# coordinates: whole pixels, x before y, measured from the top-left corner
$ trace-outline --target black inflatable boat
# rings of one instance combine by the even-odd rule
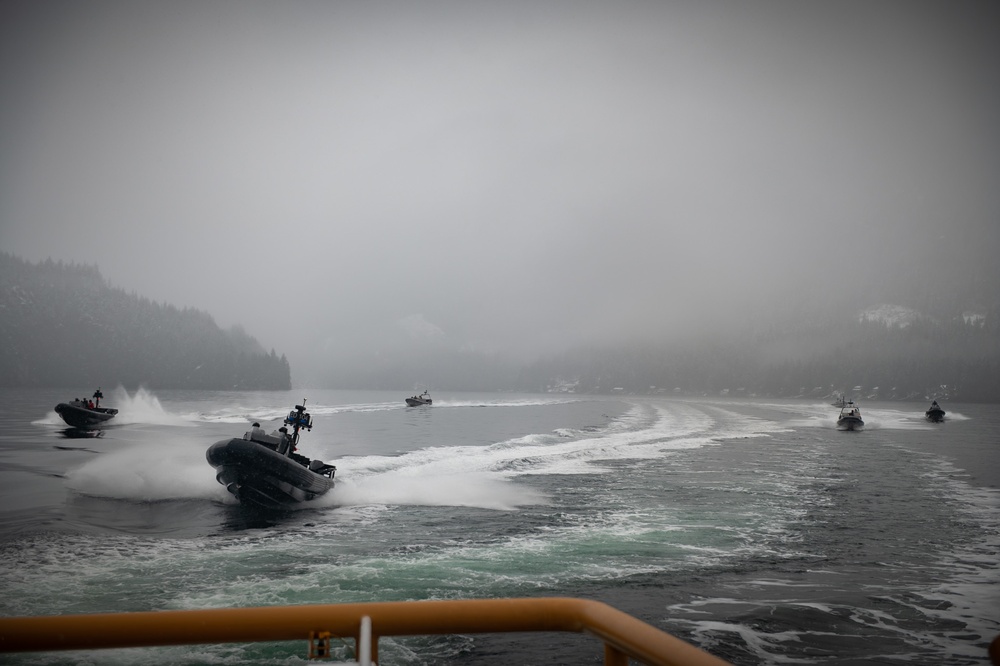
[[[207,460],[217,470],[216,479],[243,504],[261,508],[276,509],[315,499],[333,488],[336,468],[319,460],[312,460],[296,452],[300,430],[312,430],[311,416],[305,411],[304,405],[297,405],[284,420],[284,426],[268,435],[255,422],[252,429],[242,437],[219,441],[211,446],[206,453]],[[288,426],[292,426],[292,434],[288,433]]]
[[[89,429],[103,424],[118,414],[118,409],[99,407],[100,400],[104,397],[99,387],[94,393],[91,400],[85,400],[75,399],[69,402],[56,404],[55,411],[71,427],[81,429]]]

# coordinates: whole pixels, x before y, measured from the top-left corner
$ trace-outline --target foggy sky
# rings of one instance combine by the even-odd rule
[[[266,346],[288,354],[297,378],[313,353],[362,354],[385,345],[433,341],[458,347],[531,353],[587,342],[676,335],[854,291],[863,308],[866,286],[884,281],[946,233],[981,250],[1000,226],[1000,13],[996,2],[580,2],[41,2],[0,4],[0,249],[28,259],[96,264],[112,285],[164,302],[206,310],[224,327],[239,323]]]

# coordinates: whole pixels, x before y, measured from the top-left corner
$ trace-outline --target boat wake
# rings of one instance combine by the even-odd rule
[[[486,407],[529,407],[559,405],[580,402],[578,398],[550,398],[519,398],[475,400],[441,400],[435,399],[434,405],[444,407],[473,407],[477,408]]]
[[[526,506],[549,504],[549,496],[535,489],[488,473],[446,473],[415,476],[404,469],[355,479],[347,478],[340,481],[331,492],[311,503],[314,507],[384,505],[457,506],[507,511]]]
[[[183,418],[190,421],[239,424],[280,420],[287,410],[282,406],[258,405],[254,406],[234,405],[210,412],[194,412],[186,414]],[[445,400],[435,399],[433,406],[439,408],[536,407],[573,403],[580,400],[561,398],[513,398],[509,399],[467,400]],[[400,411],[406,409],[406,404],[399,401],[357,402],[347,404],[325,405],[319,402],[310,403],[310,412],[315,416],[328,416],[346,414],[358,414]]]
[[[548,495],[535,489],[530,477],[560,475],[590,475],[607,473],[622,462],[663,458],[673,452],[714,445],[722,439],[763,436],[779,427],[766,421],[741,419],[731,416],[721,418],[687,405],[653,406],[639,403],[601,428],[589,429],[560,428],[551,433],[535,433],[482,446],[428,447],[392,456],[371,455],[337,458],[339,484],[328,496],[311,504],[321,506],[385,504],[443,506],[467,506],[504,510],[548,503]]]
[[[199,412],[190,414],[186,417],[192,420],[212,423],[247,424],[255,421],[259,422],[280,421],[287,413],[287,408],[283,406],[242,406],[238,405],[225,407],[213,412]],[[400,409],[398,403],[358,403],[346,405],[334,405],[310,404],[309,410],[315,416],[324,416],[351,413],[358,413],[381,412]]]
[[[732,572],[699,590],[690,600],[667,606],[667,626],[680,635],[686,633],[700,646],[746,663],[774,663],[798,661],[803,643],[826,647],[835,636],[842,660],[854,662],[847,654],[868,656],[865,661],[891,644],[896,654],[909,652],[922,663],[981,663],[986,652],[986,642],[1000,631],[1000,623],[985,610],[996,606],[996,554],[1000,539],[1000,521],[996,510],[1000,498],[993,489],[974,487],[962,480],[963,474],[950,463],[929,455],[919,458],[928,467],[922,476],[941,496],[933,502],[946,502],[976,529],[968,539],[945,540],[946,546],[923,561],[909,561],[902,565],[876,560],[868,570],[857,562],[827,555],[812,566],[786,568],[777,576],[760,578]],[[866,592],[861,603],[853,590],[860,585]],[[932,523],[927,532],[936,531]]]

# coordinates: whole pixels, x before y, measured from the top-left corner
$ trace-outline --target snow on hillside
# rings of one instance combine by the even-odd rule
[[[867,308],[859,314],[859,321],[878,322],[890,327],[906,328],[917,320],[925,318],[922,314],[914,309],[892,304],[879,304]]]

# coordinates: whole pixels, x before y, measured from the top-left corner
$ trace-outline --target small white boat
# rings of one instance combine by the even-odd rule
[[[837,422],[837,428],[844,430],[857,430],[864,427],[864,422],[862,418],[860,409],[851,399],[842,406]]]

